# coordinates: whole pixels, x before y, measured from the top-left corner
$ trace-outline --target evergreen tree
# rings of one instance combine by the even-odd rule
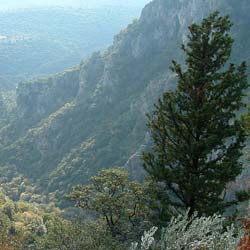
[[[143,157],[144,167],[153,178],[164,185],[166,195],[172,208],[179,209],[190,209],[190,217],[196,210],[200,216],[204,214],[208,215],[218,212],[222,212],[233,202],[228,202],[224,199],[227,184],[235,179],[242,172],[242,165],[239,161],[244,144],[245,138],[243,130],[237,117],[237,113],[243,105],[242,98],[247,87],[246,65],[244,61],[239,67],[233,64],[226,65],[231,53],[233,41],[229,34],[232,24],[228,16],[221,17],[217,11],[198,24],[192,24],[189,28],[188,42],[182,48],[186,55],[186,62],[184,70],[177,62],[173,61],[172,70],[177,76],[178,82],[176,90],[165,92],[162,98],[158,102],[152,115],[148,115],[148,124],[154,144],[150,153],[144,153]]]

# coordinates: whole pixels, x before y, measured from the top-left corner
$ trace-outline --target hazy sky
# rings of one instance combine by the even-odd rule
[[[34,7],[60,6],[69,7],[69,6],[76,7],[80,7],[84,8],[89,7],[96,7],[106,5],[127,6],[141,7],[142,8],[147,3],[151,1],[149,0],[123,0],[125,1],[119,0],[0,0],[0,10],[13,9],[25,8]]]

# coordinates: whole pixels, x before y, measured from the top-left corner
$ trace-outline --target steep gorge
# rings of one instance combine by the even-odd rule
[[[219,2],[214,0],[154,0],[143,9],[140,19],[135,21],[115,37],[113,44],[105,52],[97,52],[75,68],[47,78],[19,84],[17,91],[17,105],[14,117],[12,116],[9,123],[1,128],[0,132],[1,146],[0,154],[1,176],[6,168],[13,169],[16,174],[28,179],[32,185],[36,187],[38,193],[54,193],[59,197],[69,190],[72,185],[79,183],[85,183],[89,177],[95,174],[101,169],[119,165],[127,167],[132,173],[134,178],[140,178],[141,173],[140,160],[140,152],[146,147],[149,142],[145,121],[145,113],[150,112],[153,104],[159,97],[164,90],[175,87],[175,77],[168,68],[173,58],[182,61],[182,55],[179,48],[181,43],[185,42],[188,25],[192,22],[200,20],[210,12],[218,9],[225,14],[230,14],[235,24],[232,32],[236,40],[235,48],[231,59],[237,62],[250,59],[250,39],[247,33],[250,22],[248,15],[250,8],[250,1],[224,0]],[[2,181],[11,182],[13,175],[9,174],[1,177]]]

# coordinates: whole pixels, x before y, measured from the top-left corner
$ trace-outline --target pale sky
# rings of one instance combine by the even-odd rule
[[[0,0],[0,10],[13,9],[25,8],[34,7],[43,7],[54,6],[71,7],[69,6],[76,7],[80,7],[84,8],[89,7],[95,7],[107,5],[123,6],[134,7],[138,7],[142,8],[144,7],[146,3],[150,2],[150,0],[123,0],[125,1],[119,0]]]

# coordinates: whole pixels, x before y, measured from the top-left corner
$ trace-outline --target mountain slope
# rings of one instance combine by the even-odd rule
[[[133,178],[139,178],[141,174],[140,161],[140,153],[148,144],[149,138],[145,124],[145,113],[150,111],[154,103],[163,91],[175,86],[175,76],[168,70],[171,60],[176,57],[181,62],[182,56],[178,45],[186,39],[187,27],[191,22],[200,20],[211,11],[219,9],[224,13],[230,13],[235,24],[233,34],[236,39],[236,45],[232,57],[233,61],[250,60],[250,54],[248,49],[250,42],[246,32],[250,22],[247,14],[250,9],[250,2],[246,0],[239,2],[235,0],[216,1],[206,0],[155,0],[144,8],[140,19],[134,22],[114,38],[114,44],[102,53],[96,52],[75,69],[46,79],[20,84],[17,90],[17,102],[16,117],[6,126],[0,130],[0,138],[2,142],[0,156],[2,169],[11,168],[17,174],[29,179],[39,193],[56,193],[59,197],[70,189],[72,185],[86,182],[89,177],[95,174],[101,169],[117,165],[126,166],[133,174]],[[11,181],[11,176],[7,176],[5,181]]]
[[[21,81],[58,72],[79,63],[81,59],[87,56],[98,49],[103,49],[112,42],[113,35],[139,15],[140,7],[134,6],[105,6],[103,5],[88,7],[88,5],[83,8],[40,8],[15,10],[3,12],[0,5],[0,20],[1,24],[0,39],[0,89],[9,89]]]

